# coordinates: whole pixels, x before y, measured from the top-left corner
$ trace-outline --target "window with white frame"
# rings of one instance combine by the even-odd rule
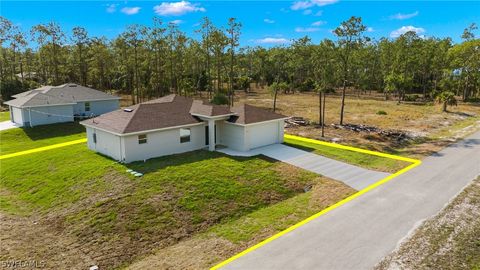
[[[147,142],[147,135],[145,134],[141,134],[143,135],[138,135],[138,143],[141,144],[146,144]]]
[[[86,113],[88,111],[90,111],[90,102],[85,102],[84,106],[85,104],[85,109]]]
[[[190,142],[191,133],[191,129],[189,128],[181,128],[180,131],[180,143],[183,143]]]

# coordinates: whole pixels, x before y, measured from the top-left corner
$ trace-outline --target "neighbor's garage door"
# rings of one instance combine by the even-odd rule
[[[22,113],[22,109],[15,107],[11,107],[9,108],[13,111],[12,112],[13,119],[11,119],[13,122],[18,124],[19,125],[23,126],[24,122],[23,116]]]
[[[250,149],[268,145],[278,143],[279,141],[279,130],[278,126],[279,124],[278,120],[273,122],[261,123],[253,125],[247,127],[247,133]]]

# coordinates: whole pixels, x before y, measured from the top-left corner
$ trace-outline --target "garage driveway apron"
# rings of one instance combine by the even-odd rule
[[[10,121],[2,121],[4,122],[0,122],[0,131],[6,130],[14,128],[16,128],[20,127],[19,125]]]
[[[366,169],[309,152],[281,144],[274,144],[243,152],[234,150],[227,148],[217,150],[217,151],[234,156],[245,156],[264,155],[269,157],[295,166],[342,182],[350,186],[355,189],[360,190],[390,175],[389,173],[380,172]]]

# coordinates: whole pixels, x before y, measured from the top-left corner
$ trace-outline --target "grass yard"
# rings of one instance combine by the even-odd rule
[[[12,246],[8,250],[0,248],[0,258],[28,258],[47,261],[47,268],[51,268],[62,262],[70,263],[69,268],[87,268],[91,263],[107,269],[127,266],[133,261],[151,254],[153,250],[165,250],[190,239],[207,238],[223,239],[235,246],[218,256],[216,260],[231,256],[247,244],[272,234],[351,194],[354,190],[342,184],[280,162],[276,162],[265,157],[234,158],[215,152],[199,151],[160,158],[124,165],[88,150],[84,144],[80,144],[34,154],[1,160],[0,195],[0,230],[6,232],[2,238],[2,246]],[[59,142],[60,137],[46,138],[46,129],[38,133],[35,141],[21,130],[1,141],[1,148],[13,152],[39,146],[39,142],[51,144]],[[128,167],[146,174],[140,178],[134,178],[125,172]],[[70,140],[82,136],[82,132],[66,135]],[[306,186],[313,186],[312,192],[304,193]],[[48,235],[56,241],[46,241],[43,235]],[[202,259],[213,262],[209,253]],[[60,254],[72,254],[65,258]],[[327,194],[329,199],[320,199]]]
[[[391,254],[385,258],[377,265],[376,269],[453,269],[470,269],[479,270],[480,268],[480,177],[465,189],[437,215],[427,220],[406,240]]]
[[[370,169],[380,171],[394,173],[411,164],[409,162],[401,161],[357,152],[341,149],[331,147],[297,140],[289,138],[286,138],[284,143],[290,146],[299,148],[306,151],[310,151],[315,153],[321,155],[334,159],[346,162],[351,164]]]
[[[33,128],[18,128],[2,131],[0,133],[0,154],[2,155],[26,150],[44,146],[85,138],[85,128],[77,122],[70,123],[65,123],[37,126]]]
[[[10,120],[10,112],[8,111],[3,111],[1,112],[0,113],[0,122],[6,121]]]

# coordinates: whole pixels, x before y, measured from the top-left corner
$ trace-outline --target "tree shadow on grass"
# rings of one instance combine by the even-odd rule
[[[141,161],[136,161],[131,163],[125,164],[127,168],[146,174],[158,171],[171,166],[179,166],[207,160],[211,160],[213,163],[217,159],[225,157],[229,158],[238,162],[242,162],[247,161],[254,159],[260,159],[270,163],[278,162],[277,160],[261,155],[254,156],[250,157],[244,157],[232,156],[215,151],[213,152],[205,150],[197,150],[193,151],[184,153],[176,154],[154,158],[149,159],[145,162]]]
[[[71,122],[67,123],[62,123],[36,126],[32,128],[22,128],[25,134],[33,141],[57,137],[69,136],[70,135],[79,134],[85,132],[85,128],[77,122]]]

